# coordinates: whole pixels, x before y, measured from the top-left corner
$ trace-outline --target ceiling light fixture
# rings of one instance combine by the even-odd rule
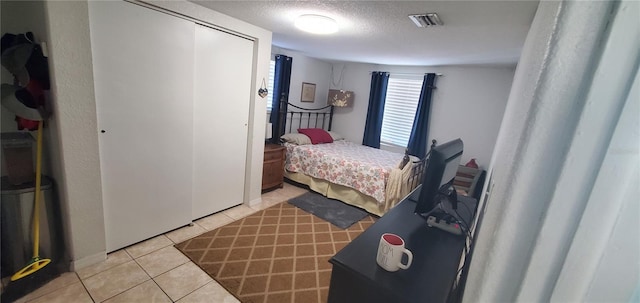
[[[295,22],[295,26],[299,29],[310,33],[317,34],[329,34],[334,33],[338,31],[338,26],[337,22],[333,19],[322,15],[306,14],[298,17]]]

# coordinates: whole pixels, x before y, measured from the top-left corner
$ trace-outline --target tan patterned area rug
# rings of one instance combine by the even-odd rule
[[[246,303],[297,302],[326,302],[332,266],[328,261],[333,255],[375,222],[374,217],[368,216],[344,230],[287,203],[281,203],[239,220],[176,245],[175,246],[241,301]]]

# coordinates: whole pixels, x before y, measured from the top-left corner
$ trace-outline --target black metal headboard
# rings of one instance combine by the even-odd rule
[[[333,106],[329,105],[321,108],[305,108],[289,103],[288,104],[287,111],[280,113],[283,118],[284,124],[284,133],[289,133],[297,131],[298,128],[322,128],[330,132],[333,118]],[[283,135],[284,134],[279,134],[278,138]]]

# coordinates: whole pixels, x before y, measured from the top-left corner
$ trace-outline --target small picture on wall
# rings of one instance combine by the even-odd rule
[[[301,102],[314,102],[316,85],[313,83],[309,83],[303,82],[302,85],[301,98]]]

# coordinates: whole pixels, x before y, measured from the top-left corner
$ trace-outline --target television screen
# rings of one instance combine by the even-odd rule
[[[459,166],[461,157],[463,152],[463,143],[461,139],[457,139],[432,148],[424,175],[420,194],[416,206],[415,213],[425,216],[434,210],[438,205],[441,199],[445,197],[455,196],[455,190],[452,184]],[[450,201],[457,199],[454,198],[449,200],[455,210],[457,201]]]

